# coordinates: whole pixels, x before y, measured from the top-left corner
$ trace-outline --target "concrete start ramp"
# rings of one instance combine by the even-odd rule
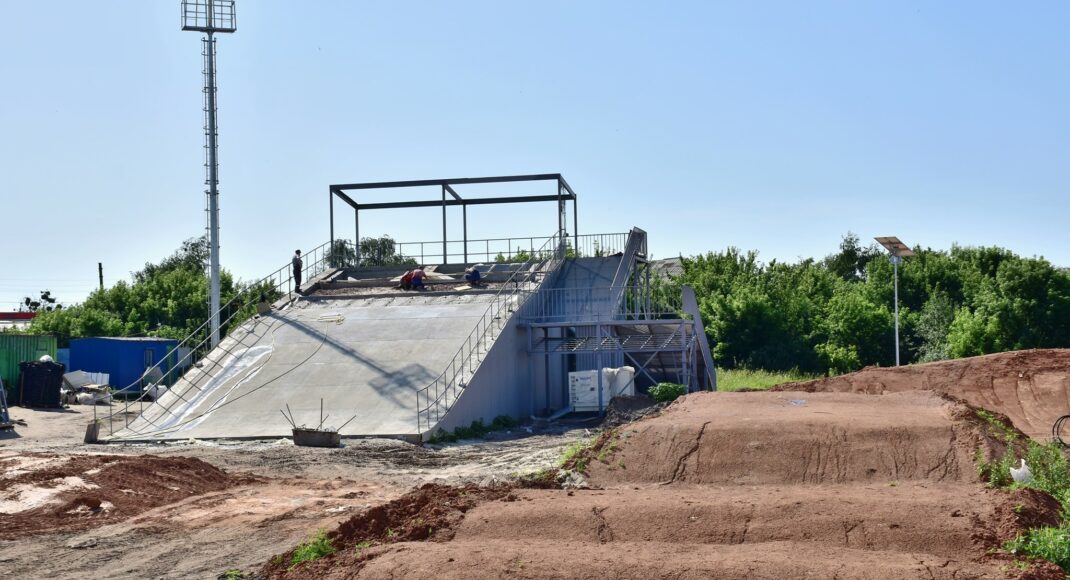
[[[114,427],[113,441],[290,437],[292,427],[282,412],[288,408],[298,426],[318,427],[323,405],[323,428],[339,429],[342,436],[367,436],[417,438],[417,391],[431,383],[449,363],[494,298],[486,294],[439,295],[400,295],[393,298],[302,300],[248,322],[229,335],[209,356],[127,425]]]

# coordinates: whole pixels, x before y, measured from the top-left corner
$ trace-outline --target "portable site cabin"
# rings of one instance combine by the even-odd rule
[[[142,387],[141,379],[145,371],[158,364],[161,372],[164,376],[169,378],[174,374],[168,372],[177,364],[177,357],[175,350],[179,341],[172,339],[145,337],[94,337],[70,340],[70,361],[69,370],[109,373],[112,387],[139,393]]]
[[[20,372],[19,363],[34,361],[45,355],[55,358],[57,353],[57,341],[54,336],[46,335],[0,334],[0,378],[9,391],[13,392],[14,387],[18,384],[19,372]]]

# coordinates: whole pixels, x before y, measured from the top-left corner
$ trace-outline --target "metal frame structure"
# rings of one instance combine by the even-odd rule
[[[432,207],[442,207],[442,236],[443,260],[448,259],[447,208],[457,206],[462,207],[463,254],[464,262],[468,263],[468,250],[467,206],[474,205],[544,202],[556,201],[558,205],[558,235],[563,238],[568,236],[567,219],[567,201],[573,201],[573,227],[572,236],[577,236],[578,230],[577,195],[560,173],[542,174],[487,177],[339,184],[329,185],[330,215],[330,242],[333,246],[335,238],[334,225],[334,198],[338,197],[354,209],[354,244],[356,248],[358,265],[360,261],[360,212],[369,210]],[[463,198],[454,187],[479,184],[552,181],[557,183],[557,193],[552,195],[535,195],[480,198]],[[372,203],[359,203],[346,192],[417,187],[440,187],[442,199]]]

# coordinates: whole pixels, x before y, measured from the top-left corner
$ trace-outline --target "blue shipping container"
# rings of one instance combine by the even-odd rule
[[[70,341],[70,349],[68,372],[77,370],[108,373],[111,385],[119,390],[128,388],[136,393],[141,387],[140,380],[146,370],[159,363],[161,372],[166,375],[175,365],[177,358],[174,351],[178,344],[178,340],[158,338],[101,338],[74,339]]]

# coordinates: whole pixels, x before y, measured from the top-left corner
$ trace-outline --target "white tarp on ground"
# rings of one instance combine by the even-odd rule
[[[110,377],[109,373],[89,372],[78,370],[63,374],[63,380],[73,389],[78,389],[85,386],[92,385],[98,385],[103,386],[109,384]]]

